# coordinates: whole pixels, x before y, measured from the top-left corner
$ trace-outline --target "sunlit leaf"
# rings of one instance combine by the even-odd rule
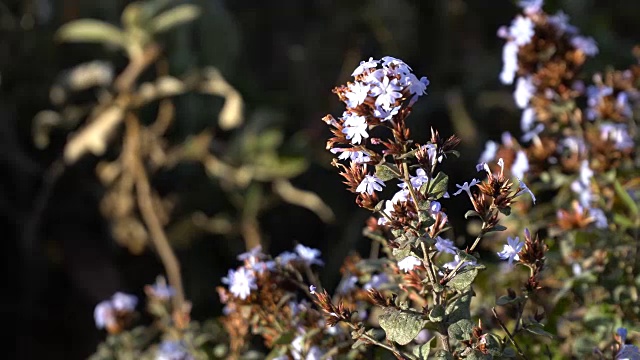
[[[405,345],[407,344],[417,337],[418,333],[424,328],[428,321],[424,319],[422,314],[420,313],[408,310],[399,310],[392,307],[387,307],[382,315],[378,317],[380,325],[385,331],[388,340],[393,341],[401,345]]]
[[[149,29],[153,34],[166,31],[172,28],[191,22],[199,16],[201,12],[199,7],[191,4],[183,4],[163,12],[151,20],[150,29]]]
[[[56,40],[63,42],[79,42],[98,43],[115,46],[119,48],[126,48],[127,42],[125,33],[117,27],[103,21],[91,19],[80,19],[68,23],[59,28],[55,35]]]

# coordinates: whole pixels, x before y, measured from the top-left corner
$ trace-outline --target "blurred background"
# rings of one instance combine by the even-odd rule
[[[518,134],[520,115],[507,88],[498,82],[503,41],[495,35],[499,26],[508,25],[519,9],[509,0],[360,0],[318,0],[269,2],[254,0],[195,0],[201,12],[197,20],[175,28],[159,37],[169,75],[179,76],[201,67],[214,66],[243,98],[244,124],[239,128],[221,131],[216,124],[223,102],[218,98],[186,93],[174,98],[175,118],[165,136],[168,143],[178,144],[208,128],[216,128],[212,151],[241,163],[254,154],[238,150],[237,144],[259,143],[268,129],[278,154],[297,161],[297,168],[286,176],[294,187],[316,194],[335,214],[321,219],[318,213],[277,197],[253,215],[267,251],[275,255],[299,243],[320,249],[326,262],[321,279],[328,285],[337,283],[341,260],[352,248],[366,254],[369,246],[360,233],[369,212],[357,208],[330,162],[332,156],[324,149],[329,133],[321,118],[328,113],[340,115],[343,108],[330,89],[345,82],[360,60],[390,55],[405,60],[417,75],[430,78],[429,95],[417,103],[410,121],[416,139],[426,141],[431,125],[447,136],[454,133],[462,138],[461,158],[448,164],[449,177],[460,182],[470,178],[486,139],[499,139],[503,130]],[[117,75],[128,65],[123,52],[102,44],[62,43],[53,36],[60,25],[82,18],[99,19],[120,27],[122,12],[130,1],[56,0],[0,0],[0,167],[0,226],[7,282],[2,293],[2,319],[9,319],[8,331],[16,336],[15,347],[9,349],[9,358],[82,359],[91,354],[105,333],[95,328],[92,307],[118,290],[143,296],[142,288],[164,270],[150,244],[128,242],[127,236],[117,236],[100,203],[108,191],[95,171],[100,160],[118,154],[118,145],[101,157],[89,155],[61,168],[59,160],[72,131],[81,126],[83,115],[78,123],[49,130],[46,144],[37,141],[34,119],[51,110],[63,113],[59,88],[70,68],[88,61],[101,60]],[[245,250],[245,233],[233,230],[244,215],[221,180],[207,176],[199,163],[189,163],[154,173],[151,182],[156,192],[173,203],[165,228],[181,263],[186,296],[193,304],[192,317],[197,320],[218,316],[221,308],[215,290],[228,268],[236,265],[235,255]],[[630,49],[638,42],[640,2],[621,0],[548,0],[545,8],[550,14],[562,8],[584,35],[595,37],[601,54],[588,62],[588,72],[609,66],[622,67],[634,61]],[[465,199],[451,199],[446,206],[454,226],[466,209]],[[82,103],[97,97],[93,91],[64,93],[68,102]],[[204,218],[217,220],[215,230],[193,225]],[[155,111],[140,111],[141,122],[152,122]],[[465,244],[464,227],[456,243]],[[256,188],[269,192],[272,187],[263,184]]]

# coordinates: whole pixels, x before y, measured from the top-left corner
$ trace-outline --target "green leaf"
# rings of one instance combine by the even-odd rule
[[[164,12],[153,18],[150,25],[150,30],[152,34],[163,32],[175,27],[192,21],[198,17],[201,12],[199,7],[191,4],[182,4]]]
[[[400,174],[399,169],[395,165],[387,163],[375,166],[376,171],[375,175],[383,181],[388,181],[392,179],[399,178]]]
[[[421,345],[414,347],[412,352],[414,356],[415,356],[420,360],[427,360],[429,356],[430,348],[430,341],[427,342]]]
[[[516,358],[516,352],[513,348],[509,347],[506,347],[503,352],[502,355],[503,357],[508,358]]]
[[[446,320],[448,324],[451,324],[462,319],[466,319],[470,318],[470,303],[472,298],[474,294],[472,289],[469,288],[464,292],[465,293],[449,304],[446,309],[447,320]]]
[[[438,199],[442,197],[446,193],[448,189],[448,176],[443,172],[439,172],[435,177],[430,183],[429,189],[426,189],[426,185],[424,185],[420,188],[420,192],[424,195],[430,198]]]
[[[393,341],[401,345],[405,345],[412,341],[425,326],[429,322],[422,318],[422,314],[414,311],[408,310],[403,311],[390,307],[384,308],[384,313],[378,317],[380,325],[385,331],[388,340]]]
[[[287,345],[291,343],[295,337],[295,333],[291,331],[290,331],[283,333],[275,340],[273,344],[276,345]]]
[[[106,22],[92,19],[81,19],[67,23],[59,28],[55,35],[55,39],[62,42],[77,42],[100,43],[115,46],[124,49],[127,45],[126,35],[122,30],[115,26]]]
[[[445,314],[445,310],[443,306],[438,304],[438,305],[433,306],[435,307],[430,311],[429,315],[429,319],[433,322],[441,322],[444,320]]]
[[[614,183],[614,187],[616,194],[620,199],[623,203],[629,210],[633,216],[638,216],[640,212],[639,207],[638,209],[638,204],[629,194],[623,187],[617,179]]]
[[[453,289],[458,291],[462,291],[469,287],[472,284],[478,273],[478,269],[468,266],[467,266],[459,270],[458,274],[454,276],[451,280],[447,282],[447,286]]]
[[[434,355],[434,359],[437,360],[454,360],[454,359],[451,353],[444,350],[440,350]]]
[[[374,208],[374,211],[378,212],[382,211],[383,208],[386,202],[386,200],[382,200],[378,202]]]
[[[486,233],[495,232],[501,232],[506,230],[507,228],[505,226],[501,225],[497,224],[499,225],[496,225],[492,228],[487,231],[486,232]]]
[[[468,340],[471,338],[473,330],[473,323],[468,319],[462,319],[452,324],[448,328],[448,333],[451,338],[462,341],[463,340]]]
[[[513,303],[517,302],[519,299],[518,297],[514,298],[511,298],[511,297],[507,295],[503,295],[496,300],[496,305],[502,306]]]
[[[537,335],[544,336],[548,337],[552,339],[554,338],[553,334],[550,333],[544,330],[542,324],[535,322],[537,323],[533,323],[526,325],[525,329],[530,332]]]

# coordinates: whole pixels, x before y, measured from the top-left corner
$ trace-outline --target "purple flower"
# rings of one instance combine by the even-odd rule
[[[319,258],[321,254],[319,250],[304,246],[305,245],[297,244],[294,249],[298,255],[300,260],[301,260],[308,265],[316,264],[319,265],[325,264]]]
[[[367,153],[363,151],[354,151],[347,148],[332,148],[330,151],[335,154],[340,153],[337,159],[344,160],[349,159],[357,163],[365,163],[371,161],[371,157]]]
[[[523,0],[519,1],[518,6],[522,8],[526,14],[540,12],[542,8],[544,1],[542,0]]]
[[[385,186],[384,182],[375,175],[365,175],[365,177],[356,189],[357,192],[362,193],[367,193],[371,195],[376,191],[381,191],[383,186]]]
[[[443,267],[445,269],[451,270],[455,269],[462,260],[459,255],[456,254],[453,261],[444,264]],[[463,264],[462,264],[461,268],[464,268],[465,266],[476,265],[476,261],[474,260],[464,260]]]
[[[180,341],[168,341],[166,340],[161,343],[159,347],[156,355],[155,360],[192,360],[195,358],[191,355],[190,355],[184,343]]]
[[[456,186],[459,190],[452,194],[455,196],[459,195],[462,191],[464,191],[468,193],[469,197],[471,197],[472,196],[470,190],[471,187],[474,186],[480,182],[476,179],[473,179],[470,183],[466,182],[462,185],[456,184]]]
[[[589,37],[580,36],[576,36],[571,39],[571,44],[576,48],[580,50],[588,56],[594,56],[598,54],[599,50],[597,44],[593,38]]]
[[[281,265],[285,265],[293,261],[295,261],[299,259],[298,255],[292,252],[286,251],[276,257],[276,261],[278,261]]]
[[[600,126],[601,139],[606,140],[612,141],[615,145],[616,149],[621,150],[625,150],[633,148],[635,145],[633,139],[629,133],[627,124],[617,124],[605,123]]]
[[[310,294],[313,294],[311,295],[315,294],[317,287],[313,285],[310,285],[309,288]]]
[[[261,245],[257,245],[252,249],[251,250],[244,253],[240,254],[237,256],[237,260],[242,261],[248,260],[252,258],[260,258],[264,256],[262,253],[262,247]]]
[[[521,251],[524,246],[524,242],[521,242],[518,237],[513,238],[509,237],[507,239],[507,244],[504,245],[503,251],[497,253],[501,260],[508,260],[509,265],[512,265],[513,260],[518,261],[519,257],[518,253]]]
[[[385,121],[392,120],[393,116],[397,115],[401,107],[402,106],[398,106],[388,110],[383,107],[379,106],[378,105],[374,111],[374,116]]]
[[[457,248],[451,240],[442,238],[443,237],[437,236],[436,238],[436,242],[435,246],[438,251],[452,254],[456,254],[458,249]]]
[[[229,289],[232,294],[237,297],[243,300],[247,298],[250,294],[252,290],[257,290],[256,278],[253,272],[242,267],[236,271],[229,269],[227,277],[222,278],[222,282],[229,285]]]
[[[380,273],[382,274],[376,274],[372,275],[371,280],[364,285],[363,288],[365,290],[374,289],[378,289],[382,286],[388,283],[389,283],[389,277],[384,273]]]
[[[336,290],[337,293],[343,295],[348,293],[355,288],[356,285],[358,281],[358,277],[354,276],[350,276],[343,279],[342,280],[338,286]]]
[[[518,191],[516,195],[516,196],[520,196],[522,194],[526,192],[530,194],[531,197],[534,204],[536,203],[536,198],[532,191],[528,188],[526,184],[519,178],[518,177],[519,187]]]

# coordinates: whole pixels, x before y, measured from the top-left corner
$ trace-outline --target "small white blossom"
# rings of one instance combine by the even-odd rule
[[[276,261],[280,263],[281,265],[285,265],[293,261],[299,260],[299,256],[293,252],[285,251],[276,257]]]
[[[594,226],[599,229],[606,229],[608,226],[608,222],[605,214],[603,210],[599,208],[590,208],[589,210],[589,214],[594,220]]]
[[[329,150],[335,154],[341,153],[337,158],[341,160],[346,160],[348,159],[357,163],[365,163],[371,161],[371,157],[365,152],[356,150],[356,151],[351,150],[348,148],[333,148]]]
[[[486,163],[491,161],[494,160],[497,153],[498,148],[498,144],[495,142],[490,140],[486,142],[484,151],[482,153],[479,159],[479,163]]]
[[[322,265],[324,264],[322,260],[319,259],[321,254],[320,250],[307,247],[301,244],[297,244],[294,249],[299,256],[299,259],[306,263],[308,265],[316,264],[318,265]]]
[[[497,253],[501,260],[507,260],[510,265],[512,264],[513,260],[518,261],[519,257],[518,253],[521,251],[524,246],[524,242],[521,242],[518,237],[513,238],[509,237],[507,239],[507,244],[504,245],[503,251]]]
[[[406,273],[412,270],[417,266],[421,265],[423,263],[419,259],[413,256],[407,256],[407,257],[397,263],[398,267]]]
[[[512,22],[509,28],[509,34],[512,38],[514,43],[520,46],[530,43],[532,38],[534,34],[534,25],[531,19],[521,16],[517,16]]]
[[[450,270],[452,270],[456,268],[461,261],[462,260],[459,255],[456,254],[453,261],[443,264],[443,268]],[[474,260],[465,260],[460,268],[464,268],[465,266],[476,265],[476,261]]]
[[[526,13],[536,13],[541,11],[544,1],[542,0],[520,0],[518,4],[524,11]]]
[[[361,82],[357,82],[349,85],[349,91],[344,94],[348,100],[347,106],[351,107],[355,107],[363,103],[366,99],[370,90],[370,86]]]
[[[356,189],[357,192],[362,193],[367,193],[371,195],[376,191],[381,191],[383,186],[385,186],[384,182],[375,175],[365,175],[365,177]]]
[[[243,300],[247,298],[250,294],[252,289],[253,291],[257,289],[256,279],[254,273],[250,271],[243,267],[242,267],[236,271],[232,269],[228,270],[228,275],[222,279],[222,282],[229,285],[229,289],[232,294],[237,297]]]
[[[113,296],[111,300],[113,307],[116,311],[134,311],[138,301],[137,297],[133,295],[120,292],[116,292]]]
[[[394,79],[390,80],[388,76],[384,76],[381,80],[376,82],[372,84],[371,95],[376,98],[375,105],[380,106],[386,109],[391,109],[395,103],[397,99],[402,98],[401,90],[402,92],[402,87],[398,84],[398,80]]]
[[[351,76],[356,76],[361,74],[371,68],[376,68],[379,62],[378,60],[374,60],[371,56],[368,61],[361,61],[359,65],[354,71]]]
[[[426,174],[425,170],[419,167],[416,171],[416,176],[412,176],[410,177],[410,181],[413,187],[417,189],[418,189],[424,184],[428,182],[429,178]]]
[[[183,342],[177,341],[170,341],[164,340],[160,345],[156,354],[155,360],[191,360],[195,359],[188,351],[186,347]]]
[[[238,261],[243,261],[248,260],[252,258],[260,258],[264,256],[262,253],[262,246],[258,245],[249,251],[242,253],[237,256]]]
[[[612,141],[615,145],[616,149],[621,150],[626,150],[631,149],[635,146],[635,142],[629,133],[627,124],[617,124],[605,123],[600,126],[600,134],[602,140],[608,140]]]
[[[363,138],[368,138],[369,136],[367,132],[368,128],[368,124],[366,122],[366,118],[362,116],[350,116],[345,118],[344,127],[342,131],[346,136],[346,138],[354,144],[360,144]]]
[[[528,107],[522,112],[521,117],[521,129],[523,132],[527,132],[531,130],[533,126],[535,119],[535,111],[532,107]]]
[[[571,44],[576,48],[582,51],[585,55],[593,57],[598,54],[599,50],[597,44],[593,38],[589,37],[580,36],[576,36],[571,39]]]
[[[374,116],[378,118],[382,121],[386,121],[390,120],[394,117],[393,116],[397,115],[401,107],[401,106],[394,107],[391,109],[385,109],[385,108],[381,106],[377,106],[374,110]]]
[[[310,285],[309,288],[310,294],[313,294],[311,295],[315,294],[317,287],[313,285]]]
[[[342,280],[335,291],[339,294],[346,294],[350,292],[350,291],[354,289],[358,281],[358,277],[354,276],[349,276],[349,277],[342,279]]]
[[[518,51],[519,49],[517,44],[511,41],[507,41],[504,46],[502,52],[503,67],[499,77],[501,82],[506,85],[512,84],[515,78],[516,73],[518,69]]]
[[[524,182],[519,178],[517,178],[517,179],[519,183],[519,188],[517,193],[516,196],[520,196],[522,194],[526,192],[530,195],[534,204],[536,203],[536,198],[534,194],[533,193]]]
[[[94,312],[94,318],[97,329],[101,329],[113,325],[116,321],[113,307],[110,301],[106,300],[96,305]]]
[[[517,81],[515,90],[513,95],[517,106],[522,109],[526,108],[536,89],[535,85],[532,82],[531,77],[525,77],[527,78],[520,77]]]

